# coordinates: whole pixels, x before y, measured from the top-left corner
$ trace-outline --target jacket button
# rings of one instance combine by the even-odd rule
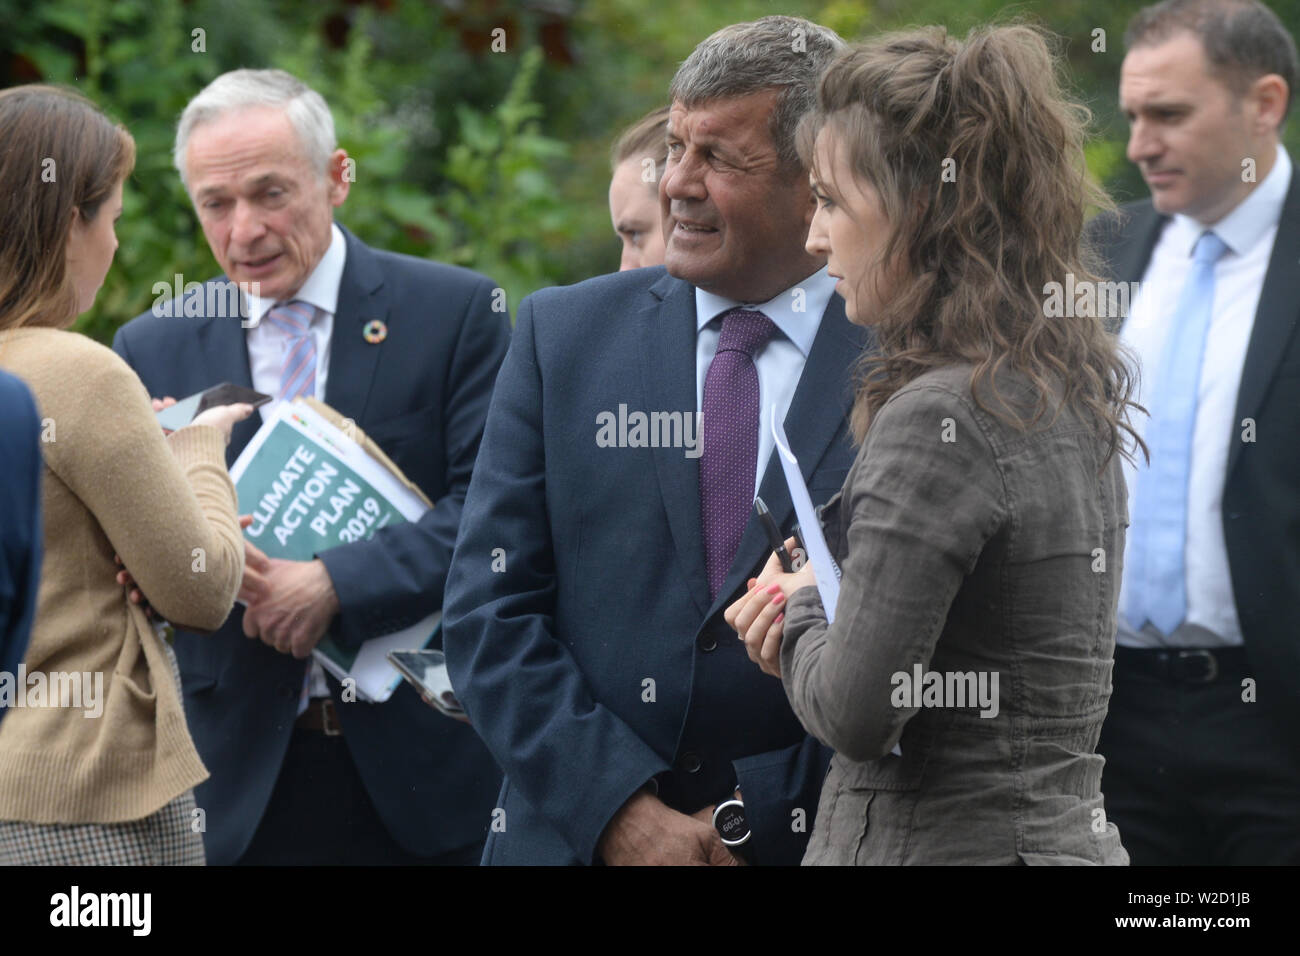
[[[276,689],[277,693],[284,697],[289,698],[297,696],[300,692],[300,688],[289,682],[282,682],[277,685]]]
[[[678,769],[689,774],[693,774],[698,772],[702,765],[702,761],[698,754],[691,752],[687,752],[680,757],[677,764]]]
[[[706,632],[701,634],[697,639],[697,646],[701,652],[710,652],[715,650],[717,646],[717,642],[711,633]]]

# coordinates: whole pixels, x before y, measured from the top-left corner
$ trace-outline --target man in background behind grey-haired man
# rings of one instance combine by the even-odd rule
[[[667,161],[666,127],[669,109],[665,106],[650,112],[620,134],[611,152],[612,163],[609,202],[612,225],[622,244],[620,271],[663,264],[665,248],[657,188]]]

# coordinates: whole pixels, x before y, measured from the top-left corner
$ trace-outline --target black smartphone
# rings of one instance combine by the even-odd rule
[[[455,696],[447,671],[444,652],[436,650],[416,650],[412,651],[389,651],[387,658],[407,682],[417,690],[425,701],[447,716],[455,718],[464,718],[464,710]]]
[[[168,431],[175,431],[191,423],[196,416],[209,408],[235,403],[246,402],[256,407],[272,401],[272,396],[226,382],[179,400],[176,404],[155,413],[161,427]]]

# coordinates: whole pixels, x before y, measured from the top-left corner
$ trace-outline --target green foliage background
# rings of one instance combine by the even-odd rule
[[[607,219],[608,147],[622,126],[663,102],[672,73],[697,42],[724,24],[780,12],[808,17],[851,39],[903,25],[942,23],[959,36],[975,23],[1020,16],[1038,21],[1059,35],[1076,95],[1095,110],[1097,137],[1089,149],[1089,167],[1120,201],[1146,193],[1124,154],[1126,127],[1115,106],[1124,24],[1143,4],[1137,0],[1055,0],[1008,5],[1000,0],[720,0],[321,0],[0,0],[0,86],[39,81],[75,86],[131,130],[139,148],[136,171],[128,186],[115,263],[94,308],[77,327],[106,342],[119,324],[150,307],[153,283],[207,278],[218,271],[171,161],[172,137],[181,108],[205,83],[230,68],[275,66],[299,75],[331,104],[341,144],[356,161],[356,183],[337,217],[369,244],[477,268],[505,287],[512,313],[523,295],[547,285],[568,283],[618,268],[618,248]],[[1300,32],[1300,0],[1270,0],[1294,35]],[[1300,149],[1300,123],[1291,122],[1286,140],[1293,153]],[[505,30],[506,51],[491,51],[492,30]],[[1105,30],[1105,51],[1093,51],[1095,29]],[[195,30],[202,30],[203,52],[196,51]]]

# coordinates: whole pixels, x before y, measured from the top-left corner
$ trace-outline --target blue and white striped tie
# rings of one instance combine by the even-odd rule
[[[315,396],[315,387],[317,356],[311,324],[316,315],[316,308],[305,301],[295,300],[273,306],[266,320],[286,334],[278,398],[282,401],[291,401],[300,395]],[[301,715],[309,705],[312,668],[312,659],[306,661],[297,714]]]
[[[300,395],[315,396],[315,387],[317,354],[311,326],[316,314],[315,307],[301,299],[275,305],[268,314],[268,320],[288,336],[285,346],[278,397],[281,401],[291,401]]]
[[[1167,636],[1184,621],[1187,607],[1185,564],[1189,479],[1201,368],[1213,310],[1215,286],[1214,266],[1228,247],[1212,232],[1206,231],[1196,242],[1191,273],[1181,294],[1161,356],[1155,392],[1143,396],[1151,415],[1145,437],[1150,453],[1149,467],[1139,462],[1125,573],[1126,599],[1123,613],[1132,628],[1140,630],[1148,620]]]

